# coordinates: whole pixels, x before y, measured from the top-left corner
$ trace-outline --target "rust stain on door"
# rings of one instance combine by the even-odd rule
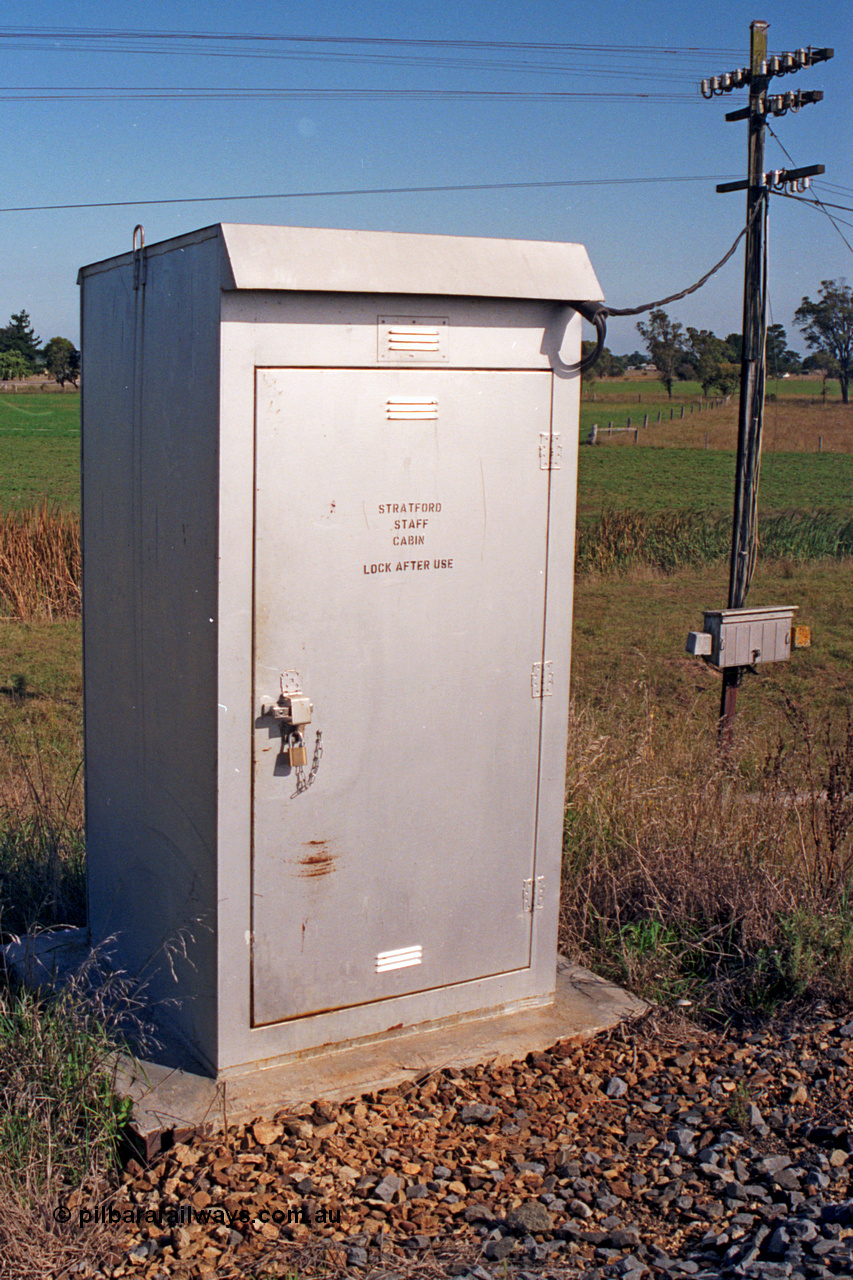
[[[309,851],[299,859],[300,870],[299,875],[305,878],[316,878],[330,874],[334,869],[335,863],[334,859],[328,848],[327,842],[322,840],[311,840],[306,845]]]

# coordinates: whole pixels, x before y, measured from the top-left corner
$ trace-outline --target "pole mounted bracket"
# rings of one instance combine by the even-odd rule
[[[753,183],[748,179],[716,185],[716,193],[724,193],[752,189],[759,191],[781,186],[815,176],[819,176],[825,173],[825,166],[819,164],[793,169],[781,169],[762,173],[759,183]]]

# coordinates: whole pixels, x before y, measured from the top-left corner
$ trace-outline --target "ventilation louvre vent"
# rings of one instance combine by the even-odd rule
[[[425,326],[421,328],[413,327],[393,327],[388,329],[388,349],[393,352],[397,351],[420,352],[432,351],[438,352],[440,348],[440,332],[438,328],[429,328]]]
[[[436,420],[438,416],[438,400],[393,399],[386,402],[386,415],[388,420]]]
[[[423,957],[423,949],[421,945],[417,945],[385,952],[378,953],[376,957],[376,973],[383,973],[399,969],[420,965]]]
[[[412,362],[442,363],[448,360],[447,346],[448,319],[444,317],[380,316],[378,320],[377,355],[380,362],[408,363]]]

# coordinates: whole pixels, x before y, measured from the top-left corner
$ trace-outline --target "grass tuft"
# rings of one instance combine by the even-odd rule
[[[35,1275],[66,1275],[80,1269],[89,1275],[108,1258],[117,1261],[118,1227],[104,1224],[80,1232],[77,1210],[82,1204],[91,1207],[114,1195],[116,1163],[120,1139],[132,1105],[117,1095],[116,1076],[127,1033],[145,1036],[139,1013],[141,1003],[132,984],[104,969],[96,951],[56,994],[44,994],[21,987],[0,973],[0,1254],[2,1275],[10,1280],[26,1280]]]

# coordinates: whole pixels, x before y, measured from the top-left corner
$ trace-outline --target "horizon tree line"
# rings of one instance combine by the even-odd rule
[[[605,346],[598,362],[583,375],[589,381],[602,377],[618,377],[631,367],[653,364],[671,399],[675,381],[699,381],[706,397],[713,389],[725,396],[736,390],[739,384],[743,335],[733,332],[722,339],[709,330],[684,327],[661,309],[653,309],[645,322],[638,322],[636,326],[647,352],[636,351],[624,356],[616,356]],[[822,376],[825,390],[827,378],[838,378],[843,404],[849,404],[849,380],[853,354],[853,289],[842,280],[822,280],[817,301],[804,296],[794,315],[794,323],[801,331],[810,354],[804,358],[789,348],[786,330],[779,322],[768,326],[766,344],[767,369],[771,377],[817,370]],[[594,343],[583,343],[584,351],[592,350]]]
[[[80,353],[69,339],[59,336],[54,337],[42,346],[40,337],[36,335],[27,311],[23,309],[11,316],[8,324],[0,328],[0,382],[21,379],[47,372],[62,388],[66,383],[77,387],[80,375]]]

